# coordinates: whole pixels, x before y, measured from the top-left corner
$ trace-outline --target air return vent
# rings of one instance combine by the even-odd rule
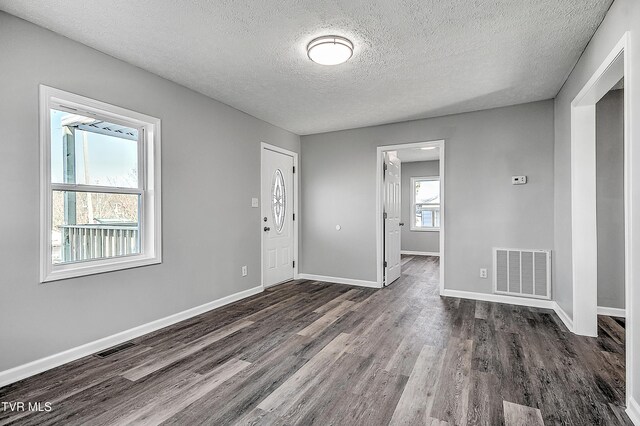
[[[494,248],[494,293],[545,299],[550,299],[551,265],[551,250],[546,250]]]

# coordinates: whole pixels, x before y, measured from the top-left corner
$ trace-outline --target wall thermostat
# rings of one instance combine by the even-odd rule
[[[512,184],[515,185],[519,185],[526,184],[527,182],[527,176],[512,176]]]

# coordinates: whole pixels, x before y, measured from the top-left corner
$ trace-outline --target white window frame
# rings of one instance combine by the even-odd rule
[[[428,176],[426,177],[411,177],[410,181],[411,183],[411,194],[410,229],[411,231],[428,232],[435,232],[440,231],[440,227],[420,227],[416,226],[415,207],[416,209],[415,190],[415,183],[418,181],[438,181],[440,184],[440,197],[442,201],[442,186],[440,176]],[[435,206],[437,205],[440,210],[441,208],[441,203],[436,204],[432,204]]]
[[[161,123],[160,119],[44,85],[40,85],[40,209],[40,283],[162,263],[161,195]],[[131,189],[123,188],[115,189],[108,186],[108,192],[140,194],[139,223],[140,253],[116,257],[61,264],[52,264],[52,195],[54,189],[70,189],[80,192],[104,192],[106,187],[80,184],[53,184],[51,177],[51,125],[50,112],[51,108],[66,110],[88,116],[97,116],[108,121],[136,128],[141,130],[138,153],[138,167],[139,187]]]

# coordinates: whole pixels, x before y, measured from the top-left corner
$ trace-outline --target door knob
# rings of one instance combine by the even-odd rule
[[[404,226],[404,223],[400,222],[399,225],[400,226]]]
[[[264,229],[265,233],[266,232],[270,231],[270,227],[265,226]]]

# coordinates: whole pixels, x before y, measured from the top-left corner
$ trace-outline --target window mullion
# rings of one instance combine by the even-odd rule
[[[80,192],[101,193],[126,194],[133,194],[142,195],[143,190],[139,188],[127,188],[103,186],[79,184],[57,183],[52,183],[50,188],[54,191]]]

